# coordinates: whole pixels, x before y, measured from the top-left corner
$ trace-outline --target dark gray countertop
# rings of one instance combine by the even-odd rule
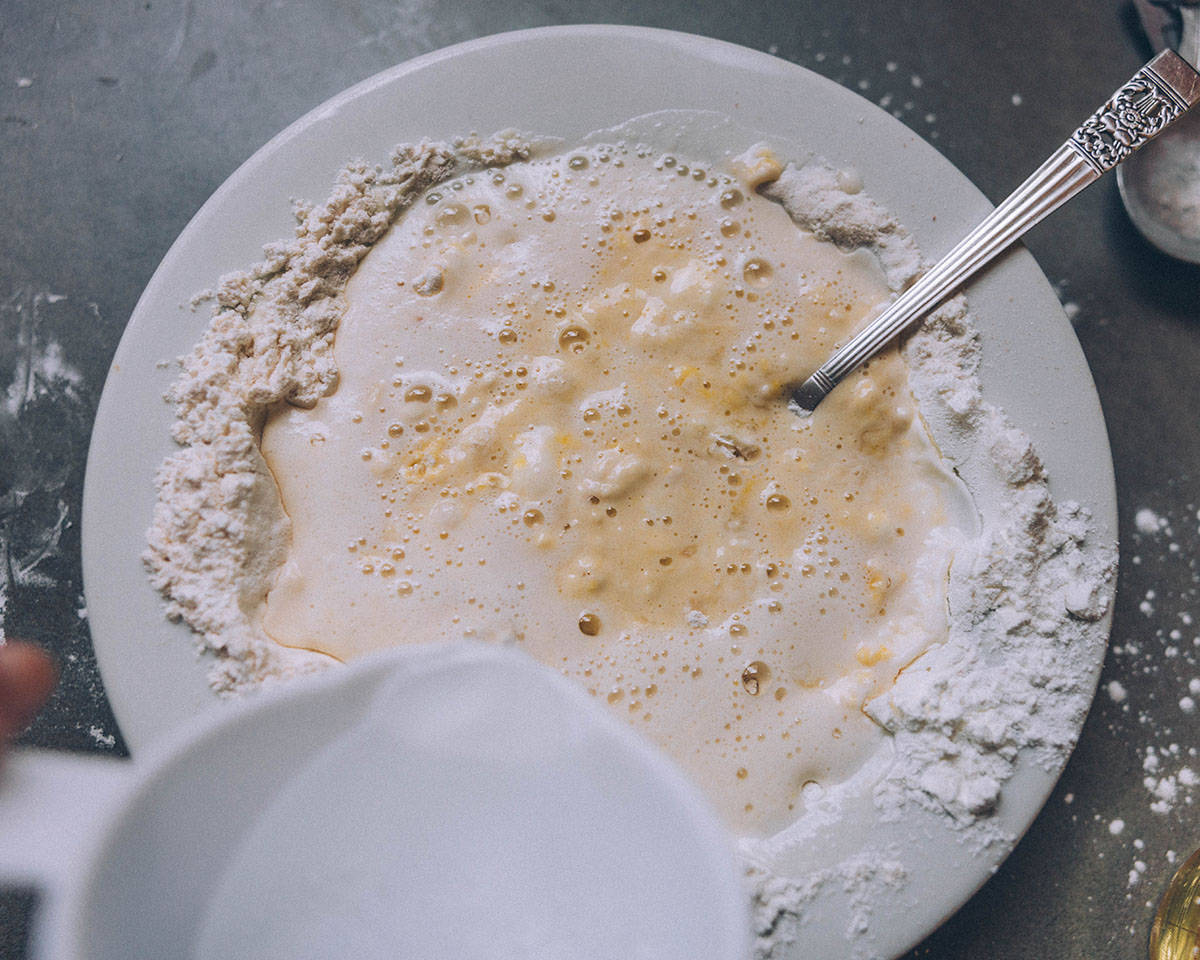
[[[657,4],[423,0],[156,0],[121,3],[3,0],[0,29],[0,623],[7,634],[41,641],[63,664],[63,681],[51,705],[23,739],[32,745],[121,754],[123,746],[92,658],[79,561],[80,494],[90,425],[111,356],[139,294],[172,241],[204,200],[255,149],[301,114],[344,88],[388,66],[447,44],[509,29],[572,22],[636,23],[700,33],[773,53],[832,78],[888,108],[945,154],[993,200],[999,199],[1149,56],[1127,5],[1079,0],[1017,0],[1007,3],[879,0]],[[1034,231],[1027,244],[1067,305],[1097,383],[1111,436],[1121,513],[1122,562],[1113,638],[1099,694],[1063,780],[1029,833],[992,881],[912,955],[924,958],[1121,958],[1143,956],[1152,908],[1170,873],[1169,859],[1200,845],[1200,813],[1178,771],[1199,768],[1200,720],[1190,708],[1188,682],[1200,676],[1198,583],[1200,437],[1194,414],[1200,403],[1200,270],[1158,255],[1130,228],[1110,177]],[[0,894],[0,958],[22,958],[31,893]],[[1165,777],[1178,788],[1174,803],[1149,791]]]

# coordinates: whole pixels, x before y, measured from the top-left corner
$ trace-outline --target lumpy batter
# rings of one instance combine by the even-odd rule
[[[778,170],[763,152],[729,176],[642,149],[599,147],[443,183],[414,206],[369,253],[350,282],[334,349],[340,386],[312,409],[277,408],[265,426],[261,445],[293,525],[289,555],[263,610],[264,629],[280,643],[348,659],[383,646],[466,636],[513,643],[577,680],[659,744],[701,784],[732,828],[744,834],[769,834],[797,818],[805,785],[844,781],[880,746],[884,736],[860,709],[946,631],[946,579],[957,533],[970,525],[971,505],[929,439],[907,388],[905,364],[893,349],[850,378],[806,421],[786,409],[784,386],[812,369],[889,294],[870,253],[845,253],[806,234],[752,187]]]

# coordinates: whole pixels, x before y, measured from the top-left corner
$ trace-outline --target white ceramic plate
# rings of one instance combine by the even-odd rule
[[[950,163],[891,116],[856,95],[798,66],[743,48],[683,34],[626,27],[564,27],[513,33],[466,43],[398,66],[348,90],[296,122],[247,161],[208,201],[173,246],[146,289],[121,341],[99,408],[89,457],[83,516],[84,571],[90,620],[103,678],[126,740],[136,752],[213,699],[187,628],[167,623],[140,561],[155,499],[153,474],[171,447],[171,410],[161,399],[176,371],[160,363],[190,350],[207,324],[207,311],[190,311],[188,299],[224,273],[257,261],[263,244],[291,233],[289,197],[324,198],[338,169],[352,156],[382,161],[396,143],[511,127],[572,140],[643,114],[666,109],[715,111],[774,140],[805,144],[832,164],[857,168],[869,192],[905,222],[927,254],[939,255],[989,211],[989,203]],[[1102,415],[1083,354],[1050,286],[1027,252],[1015,251],[968,289],[985,345],[982,375],[985,393],[1031,435],[1049,470],[1056,496],[1089,505],[1101,535],[1115,538],[1116,512],[1112,467]],[[988,878],[1008,850],[1001,845],[975,855],[933,819],[881,825],[869,813],[823,840],[820,856],[842,859],[870,840],[878,847],[892,843],[909,870],[908,883],[873,902],[871,950],[896,956],[929,933]],[[809,908],[797,959],[846,955],[845,933],[851,908],[845,893],[831,889]],[[1058,776],[1026,762],[1007,785],[997,824],[1015,837],[1025,832]]]

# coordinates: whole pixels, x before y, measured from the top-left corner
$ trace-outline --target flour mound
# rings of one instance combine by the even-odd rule
[[[182,449],[165,460],[157,475],[158,497],[144,559],[153,585],[165,596],[168,617],[190,624],[202,648],[217,654],[210,673],[214,688],[224,693],[289,674],[316,670],[332,661],[322,655],[289,650],[269,641],[254,617],[285,554],[290,532],[275,485],[256,444],[269,407],[280,402],[309,407],[336,389],[337,373],[332,356],[333,337],[344,309],[343,291],[359,262],[407,206],[431,185],[472,168],[502,165],[528,156],[529,146],[514,135],[502,134],[485,141],[472,137],[450,145],[429,143],[397,148],[386,168],[354,162],[340,172],[332,195],[320,205],[296,204],[296,237],[264,247],[264,260],[248,270],[221,277],[210,326],[193,351],[179,361],[183,372],[166,398],[177,408],[173,436]]]
[[[1071,749],[1093,692],[1092,673],[1104,637],[1093,625],[1107,613],[1116,558],[1114,546],[1096,541],[1087,512],[1076,503],[1057,504],[1051,496],[1045,471],[1027,436],[980,395],[978,378],[961,373],[977,361],[978,345],[961,300],[941,310],[913,335],[905,350],[915,372],[913,390],[933,420],[946,426],[968,459],[958,465],[973,491],[981,514],[981,533],[971,554],[959,558],[952,571],[949,598],[951,628],[948,641],[903,671],[893,689],[867,706],[869,715],[895,735],[896,764],[876,790],[876,801],[886,817],[899,817],[908,801],[948,813],[958,825],[971,826],[994,810],[1020,750],[1031,750],[1046,768],[1058,767]]]
[[[1049,770],[1059,769],[1070,751],[1093,694],[1094,671],[1105,637],[1099,623],[1107,613],[1116,571],[1116,545],[1096,536],[1088,511],[1077,504],[1054,502],[1044,467],[1028,437],[982,395],[979,381],[980,339],[961,295],[930,314],[901,347],[910,369],[910,387],[935,441],[970,489],[979,514],[980,534],[956,558],[950,574],[948,638],[902,670],[893,688],[866,705],[866,713],[893,735],[894,761],[873,788],[873,803],[881,822],[901,821],[914,806],[937,816],[974,849],[1015,842],[994,824],[1004,782],[1013,776],[1019,756],[1031,756]],[[853,178],[816,165],[788,169],[764,192],[781,202],[799,225],[844,247],[867,246],[877,252],[893,291],[902,291],[917,278],[924,264],[911,237],[883,207],[861,192]],[[852,859],[802,880],[774,873],[769,864],[787,843],[749,845],[759,956],[789,956],[786,945],[801,938],[806,907],[831,882],[850,893],[852,905],[869,904],[873,892],[905,882],[902,864],[891,870],[889,850]],[[855,905],[849,940],[862,939],[854,955],[871,956],[867,911]]]

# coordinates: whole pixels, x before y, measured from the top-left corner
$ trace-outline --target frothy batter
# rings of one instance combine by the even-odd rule
[[[578,681],[658,743],[701,784],[735,831],[770,834],[800,814],[805,784],[841,782],[880,746],[884,736],[860,709],[946,631],[946,576],[958,530],[970,527],[971,505],[930,441],[908,391],[905,366],[894,350],[873,361],[823,402],[820,417],[802,421],[785,408],[783,387],[817,365],[889,295],[878,266],[867,252],[846,253],[797,229],[783,209],[752,189],[778,169],[762,154],[735,177],[645,150],[602,147],[475,174],[439,186],[411,209],[369,253],[349,283],[334,348],[339,388],[310,409],[277,407],[265,426],[261,446],[293,525],[288,558],[262,612],[265,630],[280,643],[349,659],[381,646],[467,636],[514,643]]]

